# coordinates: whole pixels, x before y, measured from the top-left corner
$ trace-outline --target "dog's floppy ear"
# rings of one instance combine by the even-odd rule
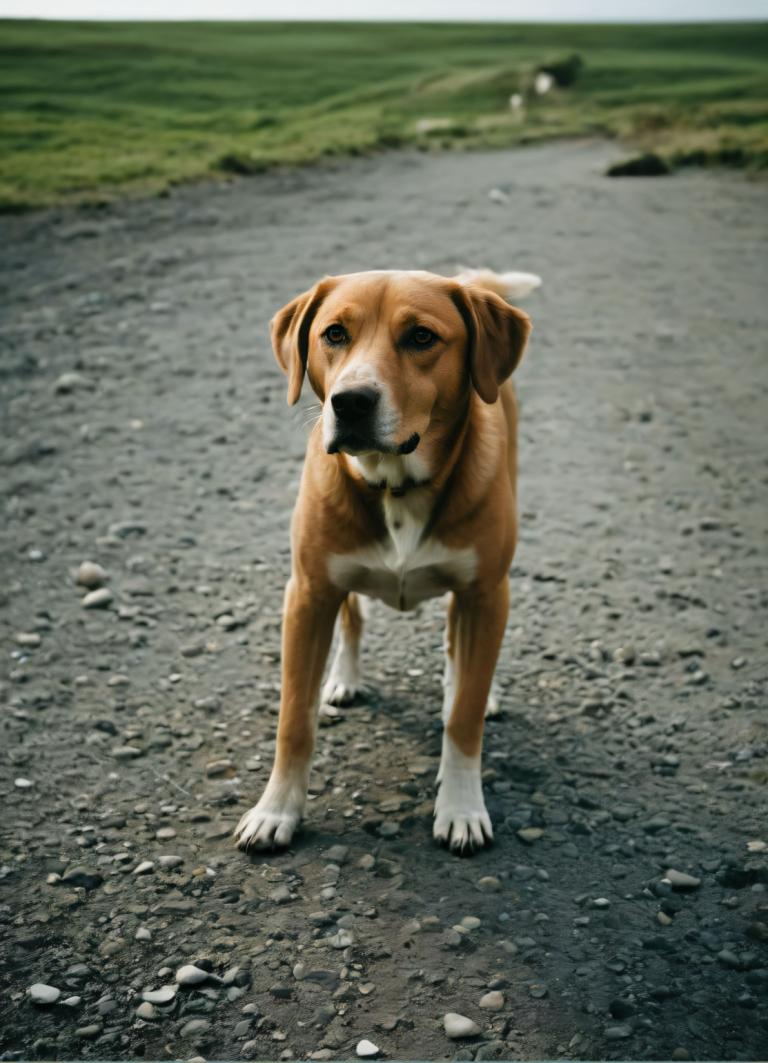
[[[332,277],[316,283],[313,288],[292,300],[277,313],[270,322],[270,331],[273,348],[277,361],[288,377],[287,403],[292,406],[298,401],[307,366],[309,331],[317,311],[332,285]]]
[[[451,296],[463,318],[468,334],[468,350],[469,368],[472,384],[484,402],[493,403],[498,397],[499,386],[509,377],[521,360],[532,326],[530,319],[526,313],[510,305],[502,298],[493,292],[470,285],[459,284]]]

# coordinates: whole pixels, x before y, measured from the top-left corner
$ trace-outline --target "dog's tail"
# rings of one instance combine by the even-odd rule
[[[486,268],[477,268],[459,267],[459,273],[453,278],[463,285],[471,285],[491,291],[508,300],[522,298],[539,287],[542,282],[542,278],[535,274],[522,272],[513,272],[498,273]]]

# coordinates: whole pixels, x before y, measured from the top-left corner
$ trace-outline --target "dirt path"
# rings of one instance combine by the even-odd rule
[[[612,182],[599,175],[612,150],[600,145],[563,145],[507,154],[384,157],[87,213],[49,213],[2,221],[3,570],[1,949],[0,1057],[350,1058],[363,1037],[398,1058],[768,1059],[768,857],[747,842],[768,843],[766,691],[766,329],[764,188],[726,174]],[[266,779],[276,724],[280,603],[288,565],[287,526],[302,458],[306,410],[288,413],[265,327],[271,312],[321,274],[387,265],[452,272],[457,263],[536,270],[546,286],[526,302],[537,331],[518,383],[522,401],[522,525],[509,630],[500,665],[505,714],[487,727],[486,792],[498,839],[493,850],[463,862],[432,846],[429,821],[439,740],[441,604],[404,617],[376,609],[364,654],[372,698],[321,729],[308,823],[289,854],[247,860],[227,837]],[[86,558],[104,565],[114,597],[108,609],[84,609],[70,573]],[[171,1005],[142,1006],[142,992],[173,983],[176,967],[196,961],[223,979],[176,991]],[[451,1043],[441,1021],[452,1010],[478,1021],[482,1037]],[[24,994],[38,981],[62,990],[58,1004],[37,1007]],[[698,887],[679,891],[661,883],[668,868],[696,876]],[[495,988],[504,995],[500,1012],[481,1009],[479,998]],[[517,833],[525,826],[544,832],[528,844]]]

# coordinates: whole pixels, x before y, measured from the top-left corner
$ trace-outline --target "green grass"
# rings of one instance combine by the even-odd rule
[[[172,184],[232,172],[256,172],[278,164],[303,164],[329,156],[366,152],[402,145],[432,147],[499,147],[556,137],[601,134],[620,138],[631,149],[656,150],[674,165],[719,163],[768,168],[768,24],[598,26],[410,24],[182,23],[73,23],[0,21],[0,209],[12,210],[63,202],[95,202],[119,195],[158,192]],[[538,64],[578,52],[585,64],[575,85],[529,101],[522,119],[509,111],[509,94],[528,89]],[[441,120],[425,132],[423,120]]]

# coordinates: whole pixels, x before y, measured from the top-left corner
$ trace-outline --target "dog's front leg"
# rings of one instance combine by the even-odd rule
[[[448,664],[454,676],[454,697],[445,724],[435,812],[434,837],[456,850],[481,847],[492,840],[492,828],[483,798],[481,776],[481,754],[484,719],[495,668],[508,614],[508,582],[506,575],[499,585],[489,591],[474,591],[453,595],[449,609]]]
[[[275,759],[269,781],[258,804],[243,815],[235,832],[238,845],[243,849],[281,847],[289,844],[305,809],[316,727],[318,691],[333,634],[335,619],[343,596],[326,589],[320,591],[294,575],[286,587],[282,639],[282,684]]]

